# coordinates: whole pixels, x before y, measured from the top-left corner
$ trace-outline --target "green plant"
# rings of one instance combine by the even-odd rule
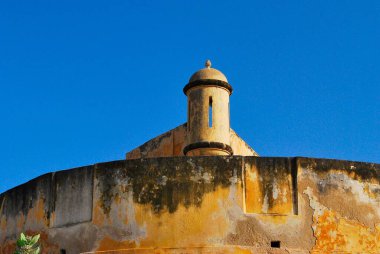
[[[39,234],[38,234],[34,236],[28,236],[21,232],[20,237],[17,241],[16,246],[17,244],[17,248],[14,254],[39,254],[40,252],[40,247],[38,243],[40,236]]]

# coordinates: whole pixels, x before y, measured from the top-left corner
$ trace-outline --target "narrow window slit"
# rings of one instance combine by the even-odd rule
[[[213,113],[212,102],[212,98],[210,95],[209,100],[209,127],[212,127],[213,125],[212,119],[213,117]]]
[[[281,242],[279,241],[271,241],[271,247],[274,248],[280,248]]]

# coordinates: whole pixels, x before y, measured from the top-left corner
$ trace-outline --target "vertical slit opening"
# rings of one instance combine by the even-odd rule
[[[209,100],[209,127],[212,127],[213,123],[212,120],[213,116],[212,112],[213,114],[212,103],[212,98],[210,95]]]

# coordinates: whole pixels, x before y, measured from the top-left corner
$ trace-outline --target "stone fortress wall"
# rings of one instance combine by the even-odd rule
[[[280,253],[380,253],[380,164],[297,157],[289,158],[261,157],[230,128],[229,96],[232,92],[232,87],[223,73],[211,67],[211,62],[207,61],[204,68],[193,74],[183,90],[188,100],[188,122],[149,141],[126,154],[126,160],[101,163],[90,166],[46,174],[8,191],[0,195],[0,254],[13,253],[17,236],[22,232],[30,234],[41,233],[43,254],[107,253],[112,254],[165,254],[237,253],[241,254]]]
[[[5,254],[13,253],[16,238],[22,231],[31,234],[41,233],[43,253],[256,253],[364,253],[380,253],[380,164],[296,157],[290,158],[243,156],[193,157],[147,158],[108,162],[43,175],[0,195],[0,253]]]

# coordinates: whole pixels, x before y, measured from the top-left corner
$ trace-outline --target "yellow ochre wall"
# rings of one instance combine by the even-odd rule
[[[63,250],[70,253],[253,253],[380,253],[380,164],[309,158],[284,158],[245,156],[146,158],[101,163],[91,166],[46,174],[0,195],[0,253],[11,254],[20,231],[31,234],[42,233],[42,253],[59,253]],[[273,241],[280,241],[280,248],[271,248]]]

